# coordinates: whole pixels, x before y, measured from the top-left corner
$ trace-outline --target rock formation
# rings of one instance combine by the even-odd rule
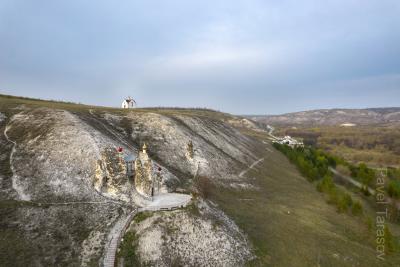
[[[101,159],[99,159],[97,163],[94,184],[95,188],[99,191],[104,191],[106,192],[111,191],[115,191],[117,186],[126,183],[126,166],[123,161],[115,150],[111,147],[107,147],[101,154]]]
[[[0,97],[0,129],[0,196],[4,201],[1,216],[4,226],[1,235],[5,246],[16,245],[19,250],[7,249],[0,258],[0,266],[94,266],[100,262],[110,234],[114,232],[114,226],[130,212],[131,207],[140,204],[139,195],[150,196],[152,192],[156,195],[160,192],[165,193],[180,188],[186,190],[194,173],[192,169],[195,164],[189,163],[185,155],[189,139],[195,146],[194,160],[202,163],[203,174],[225,183],[230,179],[237,179],[237,174],[244,166],[248,166],[255,157],[251,156],[252,141],[242,135],[227,123],[214,118],[215,113],[205,116],[198,116],[198,111],[171,114],[162,112],[122,112],[105,109],[77,109],[75,105],[64,105],[52,104],[55,108],[41,107],[42,101],[33,105],[29,101]],[[151,145],[151,160],[146,150],[136,155],[140,140],[147,140]],[[208,236],[218,234],[218,238],[229,238],[230,231],[212,231]],[[122,146],[127,153],[135,153],[128,159],[115,149]],[[182,251],[192,250],[196,253],[196,243],[190,242]],[[138,171],[127,172],[127,161],[132,162],[132,167]],[[200,233],[212,227],[212,223],[200,228],[196,233]],[[204,262],[213,257],[207,253],[199,254],[199,258],[207,255]],[[168,239],[165,243],[165,248],[175,243]],[[182,238],[176,248],[181,250],[181,242],[187,242]],[[138,192],[133,192],[135,185]]]
[[[154,195],[154,186],[153,167],[152,169],[153,164],[147,153],[147,146],[148,145],[144,144],[142,150],[135,161],[135,187],[138,192],[142,195],[150,197]]]
[[[192,160],[194,156],[194,150],[192,141],[190,140],[187,145],[186,147],[186,151],[185,155],[188,160]]]

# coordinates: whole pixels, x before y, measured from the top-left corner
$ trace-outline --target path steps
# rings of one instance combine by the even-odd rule
[[[136,214],[137,213],[137,209],[136,209],[124,218],[118,221],[112,230],[111,237],[111,238],[107,245],[103,262],[103,267],[114,267],[115,265],[115,259],[117,251],[118,248],[122,237],[133,218]]]

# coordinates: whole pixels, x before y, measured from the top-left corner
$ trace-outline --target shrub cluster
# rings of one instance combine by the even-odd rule
[[[349,165],[350,173],[351,171],[351,176],[362,183],[365,187],[370,186],[374,186],[374,184],[373,184],[376,179],[376,174],[374,170],[370,168],[369,169],[365,163],[361,163],[357,166]]]
[[[326,175],[330,173],[329,167],[335,167],[339,159],[333,156],[329,155],[325,153],[321,150],[309,147],[302,147],[292,148],[286,145],[274,143],[274,147],[280,151],[288,157],[291,162],[295,164],[303,176],[304,176],[310,181],[314,181],[318,180],[322,178]]]
[[[328,203],[337,206],[337,211],[341,213],[349,211],[354,215],[359,215],[363,213],[363,209],[361,203],[358,201],[354,201],[350,195],[337,187],[334,183],[331,175],[327,174],[324,178],[319,181],[316,186],[318,191],[326,193],[329,196]]]
[[[387,190],[390,197],[398,199],[400,198],[400,180],[390,180],[387,187]]]
[[[390,197],[398,199],[400,199],[400,169],[392,168],[388,168],[387,172],[387,176],[389,179],[389,181],[387,185],[387,191],[390,196]]]
[[[209,178],[205,176],[199,176],[195,178],[193,182],[195,194],[197,194],[201,197],[205,199],[209,198],[211,194],[213,185]]]
[[[123,258],[124,264],[124,266],[142,266],[141,263],[140,258],[137,252],[138,246],[138,237],[137,237],[135,232],[131,231],[130,231],[125,234],[125,235],[123,240],[120,245],[118,255],[118,259]]]
[[[308,147],[304,147],[292,148],[286,145],[274,143],[275,148],[276,148],[288,157],[291,162],[295,164],[303,176],[304,176],[311,182],[317,181],[316,187],[319,192],[322,192],[327,194],[329,198],[328,203],[336,206],[338,212],[344,212],[351,211],[353,215],[359,215],[363,213],[363,209],[361,203],[357,201],[354,201],[350,195],[337,187],[333,181],[332,174],[329,170],[329,166],[335,168],[338,163],[343,164],[342,160],[333,156],[327,154],[320,150]]]
[[[389,179],[395,179],[400,180],[400,169],[396,169],[396,168],[389,167],[387,170],[387,175]]]

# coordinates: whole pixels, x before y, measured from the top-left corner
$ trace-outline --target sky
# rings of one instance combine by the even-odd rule
[[[0,0],[0,93],[7,94],[107,106],[120,106],[124,97],[132,96],[140,106],[204,107],[237,114],[274,114],[322,108],[356,108],[400,106],[400,0],[288,0],[274,1],[238,0],[234,1],[220,0],[148,0],[144,1],[126,0],[113,1],[93,0]]]

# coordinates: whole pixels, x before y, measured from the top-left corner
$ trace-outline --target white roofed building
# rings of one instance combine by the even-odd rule
[[[276,140],[272,141],[275,143],[284,144],[289,146],[293,148],[294,147],[302,147],[304,146],[303,142],[301,142],[289,136],[286,136],[282,138],[276,138]]]
[[[136,104],[135,100],[133,98],[129,97],[125,99],[122,103],[121,107],[124,108],[136,108],[137,105]]]

